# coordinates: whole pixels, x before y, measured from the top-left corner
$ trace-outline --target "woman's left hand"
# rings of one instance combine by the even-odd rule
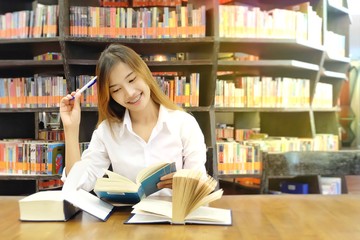
[[[160,182],[157,185],[158,189],[167,188],[173,189],[172,188],[172,183],[173,177],[175,173],[175,172],[168,174],[163,176],[163,177],[160,178]]]

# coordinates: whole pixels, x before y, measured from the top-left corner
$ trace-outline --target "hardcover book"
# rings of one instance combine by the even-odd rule
[[[137,174],[136,183],[127,178],[111,171],[107,170],[106,172],[108,177],[100,178],[97,181],[94,188],[94,192],[98,195],[97,196],[112,203],[134,204],[140,202],[141,199],[154,193],[158,191],[157,184],[160,180],[161,177],[168,174],[176,171],[176,167],[175,162],[171,163],[158,163],[145,168]]]
[[[20,221],[66,221],[76,214],[80,209],[76,207],[64,199],[61,190],[54,190],[52,191],[43,191],[32,194],[20,200],[19,199]]]

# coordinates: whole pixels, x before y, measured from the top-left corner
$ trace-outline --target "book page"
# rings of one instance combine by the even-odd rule
[[[166,217],[170,220],[172,216],[172,203],[167,201],[155,199],[147,198],[145,198],[138,203],[133,206],[133,210],[132,213],[138,213],[148,215],[154,215]]]
[[[125,182],[121,180],[117,179],[109,178],[98,178],[96,182],[94,187],[94,191],[96,192],[103,191],[111,193],[115,193],[134,192],[138,192],[139,187],[140,186],[132,182]]]
[[[60,202],[62,203],[64,199],[62,194],[61,190],[52,190],[50,191],[40,191],[30,195],[18,201],[21,201],[19,202],[36,201],[53,201]]]
[[[188,207],[188,212],[190,212],[194,210],[198,207],[205,204],[217,199],[212,198],[210,193],[213,192],[217,185],[217,181],[215,179],[208,175],[208,176],[199,178],[196,190],[191,202]],[[221,193],[219,197],[219,199],[222,195],[222,191],[220,191]],[[208,200],[204,200],[205,197]]]
[[[108,176],[109,179],[116,180],[120,182],[128,183],[132,183],[135,184],[134,182],[127,178],[121,175],[116,173],[109,170],[106,170],[105,172]]]
[[[139,224],[144,223],[142,224],[149,223],[171,223],[170,219],[167,217],[160,216],[156,215],[136,214],[129,219],[124,223],[127,224]]]
[[[172,222],[183,222],[185,218],[189,213],[197,208],[203,204],[219,198],[222,196],[222,190],[213,196],[207,197],[215,189],[217,185],[217,181],[210,176],[209,175],[205,175],[201,172],[188,169],[182,169],[174,175],[173,182],[173,215]],[[203,200],[206,196],[207,198]]]
[[[218,208],[206,207],[203,206],[198,208],[192,212],[185,218],[185,222],[188,223],[192,223],[205,224],[203,223],[209,224],[214,223],[212,224],[223,225],[231,225],[232,223],[231,209],[222,209]]]
[[[137,174],[136,182],[139,183],[141,183],[144,179],[148,177],[158,170],[164,167],[170,163],[160,162],[162,163],[157,163],[143,169]]]
[[[183,222],[177,222],[171,221],[172,203],[167,201],[159,200],[155,200],[147,198],[142,200],[141,202],[133,206],[134,210],[130,213],[135,214],[125,222],[129,224],[154,223],[164,223],[181,224],[190,223],[197,224],[220,225],[232,225],[231,209],[224,209],[208,207],[200,207],[188,215]]]
[[[190,213],[198,208],[216,200],[220,199],[221,198],[223,194],[223,190],[221,189],[218,190],[210,194],[203,198],[195,204],[194,205],[190,210]]]

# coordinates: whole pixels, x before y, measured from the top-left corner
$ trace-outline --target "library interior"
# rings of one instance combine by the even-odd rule
[[[360,154],[360,2],[355,0],[123,0],[13,0],[0,2],[0,206],[0,239],[116,239],[170,238],[177,239],[360,239]]]

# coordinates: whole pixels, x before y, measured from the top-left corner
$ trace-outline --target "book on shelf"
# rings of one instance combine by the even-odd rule
[[[4,139],[0,141],[0,155],[2,159],[0,162],[0,172],[3,173],[30,174],[61,174],[64,164],[64,149],[65,147],[64,142],[59,141],[51,142],[40,140],[28,139],[22,138],[24,139]]]
[[[157,7],[152,7],[145,11],[135,6],[125,8],[121,7],[103,7],[81,6],[70,6],[69,10],[70,28],[70,36],[80,36],[122,38],[166,38],[189,37],[205,37],[206,13],[206,9],[204,5],[194,8],[190,2],[185,6],[179,5],[171,7],[158,7],[162,4],[156,3]],[[94,21],[94,19],[99,19],[99,21]]]
[[[133,207],[132,216],[124,223],[131,224],[154,223],[187,224],[225,225],[232,225],[232,221],[231,210],[205,206],[211,202],[220,199],[223,193],[222,189],[214,191],[217,185],[217,181],[210,176],[206,176],[201,172],[195,170],[185,169],[181,169],[174,174],[173,181],[173,191],[172,202],[160,199],[148,198],[143,199]]]
[[[157,184],[160,180],[161,177],[168,174],[176,171],[176,167],[175,162],[171,163],[165,163],[161,162],[152,165],[140,171],[137,176],[135,182],[123,176],[108,170],[106,172],[108,177],[105,177],[97,179],[94,189],[94,191],[100,198],[114,203],[133,204],[138,203],[141,199],[154,193],[158,191]]]
[[[62,191],[58,190],[54,190],[52,191],[40,191],[25,197],[19,201],[20,220],[23,221],[67,221],[77,213],[80,209],[76,207],[63,198]]]
[[[342,194],[341,182],[341,178],[339,177],[320,177],[321,189],[321,193],[325,195],[331,195]]]

